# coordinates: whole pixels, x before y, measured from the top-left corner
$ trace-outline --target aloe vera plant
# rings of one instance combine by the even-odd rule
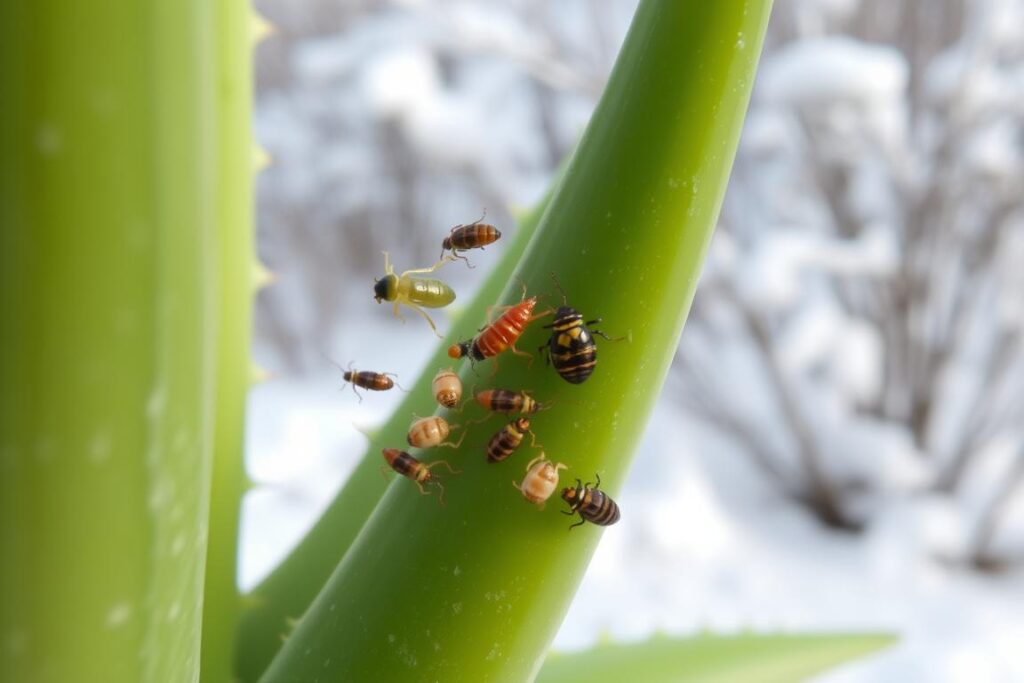
[[[553,503],[543,513],[525,504],[510,484],[522,475],[522,459],[490,467],[478,447],[500,422],[471,427],[464,447],[450,457],[464,472],[451,480],[444,509],[402,480],[386,486],[377,473],[380,447],[401,444],[410,412],[430,412],[429,380],[436,366],[448,365],[443,346],[473,335],[490,303],[515,301],[521,281],[558,304],[549,275],[555,271],[574,305],[629,340],[600,346],[598,371],[585,385],[572,388],[541,364],[503,358],[492,383],[530,387],[557,406],[536,418],[535,427],[550,455],[571,465],[570,477],[600,472],[613,494],[621,483],[680,331],[727,177],[770,4],[769,0],[644,0],[599,110],[561,180],[542,207],[525,218],[503,262],[465,312],[400,410],[375,438],[359,469],[311,534],[256,592],[241,598],[235,585],[238,509],[244,486],[241,430],[254,273],[251,264],[250,9],[238,0],[149,4],[109,0],[77,14],[47,3],[18,0],[0,4],[0,90],[9,97],[0,128],[0,446],[0,636],[0,679],[21,681],[334,680],[529,680],[537,671],[600,534],[589,526],[570,533]],[[540,346],[545,335],[533,328],[521,346]],[[302,616],[279,654],[280,637]]]
[[[557,406],[534,419],[535,429],[549,456],[570,466],[569,476],[591,479],[598,472],[612,494],[619,488],[674,351],[727,180],[770,7],[762,0],[732,0],[714,3],[647,0],[641,3],[605,92],[573,158],[499,298],[475,302],[469,326],[481,324],[480,307],[517,301],[520,281],[533,293],[554,292],[550,274],[556,273],[572,304],[589,317],[604,316],[606,329],[629,340],[600,346],[598,371],[582,386],[570,386],[540,362],[528,367],[518,358],[503,357],[489,385],[528,388]],[[324,523],[253,599],[265,617],[275,615],[266,605],[296,597],[277,588],[318,571],[320,578],[332,569],[322,538],[344,556],[309,607],[296,600],[285,605],[299,621],[261,680],[400,680],[407,677],[447,680],[527,681],[537,672],[601,533],[591,526],[571,532],[554,504],[541,513],[525,504],[509,484],[522,475],[522,462],[487,464],[480,448],[500,422],[470,426],[463,447],[447,457],[463,474],[449,479],[446,507],[418,495],[405,480],[392,483],[363,524],[378,487],[355,494],[347,486]],[[402,445],[401,415],[374,440],[362,470],[378,466],[380,446]],[[249,632],[283,633],[285,623],[248,620]],[[519,345],[534,349],[546,339],[537,327],[528,331]],[[462,370],[466,385],[477,381],[468,369]],[[269,648],[265,635],[257,649]],[[243,648],[243,662],[254,652]]]

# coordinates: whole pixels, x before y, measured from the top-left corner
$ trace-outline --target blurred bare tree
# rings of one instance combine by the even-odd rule
[[[1024,328],[1024,219],[1022,151],[1024,140],[1024,8],[1016,1],[921,0],[901,3],[867,0],[861,2],[777,3],[771,49],[765,57],[713,252],[680,350],[679,385],[692,411],[751,458],[787,495],[804,503],[828,526],[854,530],[870,519],[871,502],[891,489],[959,497],[975,529],[960,558],[985,568],[1000,564],[997,527],[1024,480],[1024,356],[1021,339]],[[891,473],[902,449],[918,462],[895,465],[913,474],[894,485]],[[718,372],[724,355],[735,355],[739,375]]]

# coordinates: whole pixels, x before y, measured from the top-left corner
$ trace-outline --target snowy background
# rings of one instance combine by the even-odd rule
[[[755,92],[716,237],[673,370],[619,502],[627,514],[605,536],[555,646],[580,648],[605,635],[634,640],[658,631],[891,631],[902,636],[897,647],[821,677],[819,683],[866,681],[1024,681],[1024,3],[1020,0],[776,0]],[[410,345],[368,290],[387,247],[400,269],[435,259],[441,233],[488,210],[488,221],[511,233],[511,208],[533,204],[587,122],[632,16],[636,0],[507,0],[488,2],[425,0],[261,0],[256,3],[279,31],[258,50],[257,132],[275,163],[259,177],[259,250],[280,281],[259,295],[256,356],[275,377],[251,393],[248,463],[259,488],[246,499],[241,580],[250,587],[288,550],[334,495],[363,450],[362,430],[377,423],[401,397],[383,396],[358,404],[323,355],[417,376],[431,344]],[[478,268],[451,270],[451,282],[466,299],[498,257],[492,249],[473,258]]]

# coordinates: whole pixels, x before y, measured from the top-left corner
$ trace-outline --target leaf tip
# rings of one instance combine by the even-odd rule
[[[269,167],[274,162],[271,156],[260,144],[253,144],[252,160],[254,171],[257,173]]]
[[[257,11],[253,11],[251,15],[251,31],[252,41],[254,45],[258,44],[271,35],[277,32],[277,27],[270,22]]]

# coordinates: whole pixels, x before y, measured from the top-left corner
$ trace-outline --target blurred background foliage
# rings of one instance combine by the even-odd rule
[[[1015,647],[1024,636],[1019,620],[1024,554],[1024,408],[1022,171],[1024,150],[1024,5],[1019,0],[777,0],[748,118],[719,227],[668,387],[622,501],[632,514],[606,538],[556,645],[582,646],[606,629],[626,638],[663,627],[687,633],[701,627],[887,628],[906,636],[891,653],[828,680],[1004,680],[1024,675]],[[371,406],[335,392],[339,379],[322,355],[413,374],[433,346],[426,333],[412,343],[386,309],[367,306],[387,248],[401,269],[431,262],[447,227],[481,215],[505,230],[514,208],[534,203],[583,130],[636,6],[631,0],[543,2],[260,0],[256,5],[278,28],[258,55],[257,132],[274,163],[258,180],[259,251],[281,280],[258,298],[256,353],[278,378],[253,394],[249,469],[266,486],[248,502],[242,578],[250,584],[316,515],[351,467],[363,430],[388,414],[386,398]],[[494,262],[486,252],[475,259],[480,270],[451,269],[445,275],[464,296]]]

